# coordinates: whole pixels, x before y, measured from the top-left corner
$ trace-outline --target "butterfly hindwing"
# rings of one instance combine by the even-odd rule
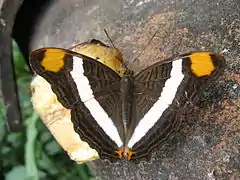
[[[160,89],[162,89],[166,81],[170,76],[170,68],[171,64],[162,64],[164,65],[152,66],[148,68],[147,68],[140,73],[136,76],[135,75],[134,81],[133,102],[133,111],[134,117],[132,117],[132,119],[128,129],[127,139],[129,140],[129,139],[132,135],[133,131],[139,122],[150,109],[152,106],[158,99],[161,93]]]
[[[80,136],[82,140],[88,142],[91,148],[96,149],[102,159],[108,159],[112,161],[117,160],[118,158],[117,154],[113,152],[115,151],[119,148],[113,140],[109,138],[109,137],[103,130],[96,122],[96,120],[91,114],[91,113],[87,107],[82,103],[77,103],[71,111],[71,117],[74,124],[74,129]],[[100,117],[101,117],[99,113],[98,115]],[[105,122],[103,123],[107,123],[109,122]],[[105,119],[100,119],[103,120]]]

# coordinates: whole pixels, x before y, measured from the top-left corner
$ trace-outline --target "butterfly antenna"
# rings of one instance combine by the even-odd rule
[[[113,42],[108,33],[105,28],[104,31],[107,37],[110,41],[111,45],[115,48],[113,49],[117,49],[113,43]]]
[[[129,69],[131,67],[133,63],[137,60],[138,56],[139,58],[140,56],[151,42],[156,35],[158,31],[157,29],[154,34],[153,34],[151,38],[148,42],[140,52],[133,60],[131,64],[129,65]]]
[[[104,29],[104,31],[106,35],[110,41],[110,42],[114,49],[117,49],[115,50],[119,51],[115,46],[113,43],[113,42],[108,33],[106,29]],[[127,67],[124,61],[123,61],[122,65],[126,70]]]

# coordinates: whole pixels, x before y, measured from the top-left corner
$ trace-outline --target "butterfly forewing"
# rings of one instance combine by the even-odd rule
[[[44,49],[40,49],[33,51],[30,57],[30,64],[32,68],[35,72],[41,76],[50,83],[51,86],[59,101],[65,107],[69,109],[71,109],[72,105],[78,101],[80,100],[78,95],[77,94],[76,85],[73,83],[72,78],[70,72],[72,69],[72,55],[69,54],[64,51],[66,50],[61,50],[53,48],[49,49],[43,48]],[[67,85],[64,83],[68,83]]]

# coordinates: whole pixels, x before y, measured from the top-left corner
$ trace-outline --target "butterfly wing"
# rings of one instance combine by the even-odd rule
[[[74,125],[75,131],[79,134],[81,139],[89,143],[89,146],[97,150],[101,158],[106,159],[114,160],[119,157],[113,152],[117,150],[122,143],[123,133],[123,129],[121,121],[121,102],[119,102],[120,96],[120,76],[116,73],[114,71],[93,59],[88,57],[68,50],[55,48],[44,48],[32,52],[30,59],[30,63],[33,70],[39,75],[49,82],[60,103],[65,107],[71,110],[71,119]]]
[[[95,39],[90,40],[92,41],[84,42],[79,44],[73,48],[71,49],[74,51],[87,56],[91,58],[96,59],[97,61],[102,63],[110,68],[114,71],[121,76],[124,74],[125,70],[122,65],[123,64],[123,60],[122,53],[117,49],[106,45],[100,41]]]
[[[128,146],[134,153],[131,160],[149,159],[154,148],[170,138],[174,131],[178,130],[178,128],[181,122],[178,119],[179,111],[190,101],[194,101],[198,93],[211,81],[219,76],[223,71],[225,61],[223,57],[215,53],[203,52],[197,52],[195,53],[187,54],[176,60],[166,60],[153,65],[139,73],[135,78],[134,100],[135,100],[135,119],[130,126],[135,127],[133,132],[130,132]]]

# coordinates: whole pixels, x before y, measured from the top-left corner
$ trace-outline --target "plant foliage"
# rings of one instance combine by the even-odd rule
[[[23,131],[18,133],[13,133],[7,132],[4,117],[4,108],[2,98],[0,100],[0,168],[2,175],[7,180],[80,180],[87,180],[93,178],[87,167],[84,165],[79,165],[70,160],[68,156],[57,143],[46,127],[34,112],[30,99],[30,94],[29,89],[32,76],[28,66],[15,41],[13,41],[13,53],[15,69],[17,80],[18,90],[22,116],[24,127]]]

